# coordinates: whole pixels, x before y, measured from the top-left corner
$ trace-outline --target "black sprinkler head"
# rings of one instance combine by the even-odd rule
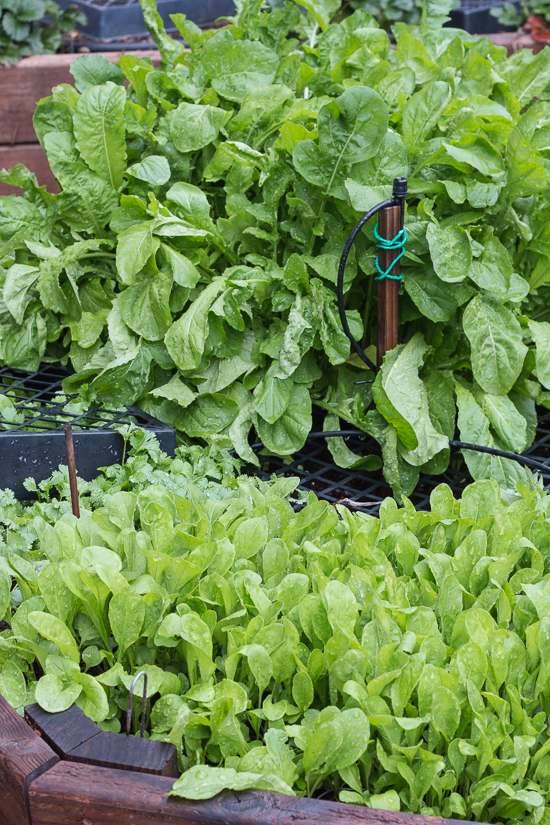
[[[402,198],[406,197],[407,193],[407,179],[403,177],[398,177],[394,179],[393,186],[393,198]]]

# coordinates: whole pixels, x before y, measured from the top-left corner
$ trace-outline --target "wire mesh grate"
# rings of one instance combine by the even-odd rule
[[[0,405],[0,449],[4,463],[14,454],[16,467],[22,461],[26,442],[29,437],[62,436],[65,424],[71,423],[77,437],[109,436],[116,425],[133,423],[155,433],[167,451],[172,451],[175,446],[175,434],[173,430],[135,407],[119,410],[110,410],[98,405],[85,409],[76,396],[63,396],[62,384],[68,373],[59,367],[46,365],[34,373],[8,367],[0,368],[0,395],[10,400],[10,405]],[[336,465],[324,439],[310,438],[300,452],[287,459],[265,454],[261,444],[256,449],[261,468],[249,466],[244,471],[266,480],[273,476],[296,476],[300,478],[299,489],[304,492],[312,491],[321,499],[376,515],[382,501],[393,493],[380,470],[374,472],[341,468]],[[460,452],[454,451],[447,472],[436,476],[422,475],[410,498],[416,509],[426,509],[433,489],[441,483],[447,483],[457,497],[472,480]],[[535,457],[550,469],[550,411],[539,407],[536,439],[524,454]],[[372,437],[359,431],[344,439],[348,448],[357,455],[380,454],[380,447]],[[90,443],[90,467],[88,473],[81,464],[79,471],[91,478],[99,465],[91,460],[96,448]],[[44,479],[57,459],[52,458],[48,469],[35,468],[37,477]],[[314,430],[321,430],[323,417],[319,412],[314,423]],[[87,453],[83,451],[79,454],[84,462]],[[36,441],[31,448],[36,452]]]
[[[160,423],[137,408],[127,408],[123,410],[111,410],[98,405],[85,408],[75,395],[67,396],[63,393],[62,384],[67,375],[67,371],[51,366],[44,366],[38,372],[32,373],[8,367],[0,368],[0,395],[8,399],[12,404],[0,407],[0,433],[9,431],[10,435],[25,432],[62,431],[66,424],[71,423],[74,430],[93,432],[112,429],[119,425],[133,423],[150,430],[157,429]]]
[[[319,498],[334,504],[338,503],[376,516],[383,499],[394,494],[384,478],[381,470],[374,472],[341,468],[336,466],[325,440],[307,440],[303,449],[289,460],[270,455],[263,455],[261,444],[256,451],[261,465],[259,469],[252,466],[247,467],[247,472],[254,473],[264,480],[274,476],[296,476],[300,478],[299,489],[304,492],[313,491]],[[441,483],[447,483],[456,497],[460,496],[465,487],[473,481],[460,452],[453,450],[450,464],[446,472],[435,476],[421,475],[415,490],[409,497],[414,506],[419,510],[429,509],[430,493]],[[539,418],[536,437],[531,447],[525,450],[524,454],[536,458],[550,468],[550,411],[539,407]],[[379,445],[372,437],[359,433],[346,438],[345,442],[349,449],[358,455],[380,453]]]

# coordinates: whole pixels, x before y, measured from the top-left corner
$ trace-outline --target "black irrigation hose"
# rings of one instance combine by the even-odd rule
[[[344,278],[347,259],[352,246],[358,234],[369,219],[379,212],[382,208],[395,205],[396,202],[392,197],[380,203],[367,212],[356,225],[350,234],[346,242],[341,258],[338,271],[337,286],[337,297],[339,314],[343,329],[354,349],[357,354],[366,365],[376,373],[378,370],[376,366],[368,357],[351,333],[345,311],[344,300]]]
[[[449,446],[459,449],[475,451],[515,461],[536,470],[546,477],[550,477],[550,467],[537,460],[515,453],[455,440],[449,440]],[[338,430],[315,432],[310,432],[306,440],[323,438],[356,436],[367,438],[369,434],[360,430]],[[265,446],[262,442],[258,442],[250,446],[252,450],[259,449]]]
[[[488,454],[506,459],[513,460],[539,471],[543,475],[550,477],[550,467],[537,460],[515,453],[460,441],[449,440],[449,446],[458,448],[462,450],[470,450]]]

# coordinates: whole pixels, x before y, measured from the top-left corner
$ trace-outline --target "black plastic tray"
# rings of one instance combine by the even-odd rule
[[[450,12],[451,22],[447,25],[457,28],[463,29],[469,33],[482,35],[505,31],[513,30],[513,27],[504,26],[490,13],[493,8],[501,7],[505,3],[501,2],[490,2],[490,0],[462,0],[459,8],[455,9]],[[519,0],[512,2],[512,5],[519,6]]]
[[[81,414],[74,414],[67,407],[71,400],[54,401],[62,392],[62,382],[67,376],[66,372],[56,367],[44,366],[35,374],[7,367],[0,368],[0,394],[8,396],[18,411],[26,417],[20,424],[8,424],[0,420],[0,487],[10,487],[17,498],[26,499],[32,497],[22,484],[27,477],[44,480],[61,464],[67,464],[64,427],[68,422],[72,424],[77,472],[80,477],[89,481],[97,476],[99,468],[121,462],[123,456],[124,440],[113,428],[114,425],[133,423],[155,434],[163,451],[173,456],[176,446],[176,431],[133,406],[121,411],[114,411],[95,406]]]
[[[147,30],[138,0],[56,0],[62,9],[70,5],[77,5],[87,16],[87,24],[79,29],[91,37],[106,40],[134,36],[147,35]],[[192,21],[201,27],[212,23],[218,18],[236,13],[233,0],[158,0],[158,10],[168,31],[172,31],[176,29],[169,16],[176,13],[184,13]]]

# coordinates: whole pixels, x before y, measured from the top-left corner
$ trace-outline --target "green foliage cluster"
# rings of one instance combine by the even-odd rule
[[[326,411],[329,429],[345,420],[374,435],[382,446],[385,474],[397,497],[414,489],[420,471],[444,472],[457,419],[463,441],[521,451],[534,440],[537,403],[548,403],[550,332],[548,300],[550,233],[547,175],[550,147],[550,51],[507,54],[487,40],[439,26],[446,18],[440,2],[426,3],[420,28],[396,24],[397,48],[362,8],[338,23],[328,24],[335,10],[332,0],[298,0],[267,12],[261,0],[241,0],[235,21],[225,29],[202,32],[179,14],[173,18],[192,50],[164,34],[152,0],[141,0],[147,22],[164,62],[158,70],[147,59],[125,54],[116,66],[96,54],[79,58],[72,67],[77,89],[63,84],[37,106],[34,123],[62,192],[51,196],[21,166],[2,174],[2,180],[23,187],[25,195],[0,198],[0,359],[13,366],[35,369],[41,361],[72,364],[74,372],[64,389],[112,406],[135,402],[191,438],[219,438],[247,461],[258,461],[248,445],[252,429],[271,452],[287,456],[301,448],[311,427],[313,402]],[[361,213],[389,195],[396,174],[409,178],[399,347],[388,356],[372,388],[355,382],[367,377],[341,329],[335,295],[337,265],[347,235]],[[367,348],[375,342],[375,247],[371,225],[360,234],[347,265],[346,313],[353,333]],[[465,458],[475,479],[492,476],[508,489],[531,476],[513,462],[470,453]],[[330,448],[341,465],[379,467],[378,456],[361,459],[336,438]]]
[[[62,10],[54,0],[0,0],[0,63],[15,64],[22,58],[32,55],[55,53],[61,45],[63,34],[73,31],[77,24],[85,24],[85,17],[77,6],[70,6]],[[44,24],[40,23],[47,16],[51,22]]]
[[[328,18],[332,13],[331,22],[337,22],[359,9],[371,14],[381,28],[390,31],[393,24],[401,22],[414,26],[420,22],[422,9],[422,0],[325,0],[322,5],[324,11]],[[271,9],[284,8],[286,0],[267,0]],[[439,2],[446,2],[446,0],[439,0]],[[306,8],[307,4],[301,4]]]
[[[349,0],[344,5],[344,10],[348,7],[352,9],[363,9],[374,16],[381,28],[389,31],[396,22],[402,22],[411,25],[416,25],[420,22],[422,9],[422,3],[418,0]]]
[[[69,513],[66,469],[38,487],[40,500],[23,506],[7,491],[1,494],[0,601],[0,691],[18,710],[34,699],[49,712],[61,712],[74,702],[106,730],[120,731],[134,674],[144,668],[148,674],[148,736],[177,745],[182,774],[172,793],[191,799],[209,798],[224,788],[254,788],[304,796],[331,790],[342,802],[509,825],[550,823],[550,742],[548,736],[550,649],[550,498],[523,486],[510,503],[494,481],[474,482],[457,501],[445,484],[431,494],[431,512],[416,512],[408,500],[401,510],[391,498],[382,503],[379,518],[335,508],[311,495],[299,513],[288,502],[298,479],[284,478],[269,483],[234,477],[216,454],[182,453],[171,463],[141,431],[126,432],[135,449],[124,467],[110,467],[98,481],[81,484],[81,519]]]
[[[497,18],[501,25],[518,29],[528,23],[526,29],[532,32],[535,40],[541,40],[546,41],[548,38],[548,31],[547,26],[550,19],[550,3],[546,0],[522,0],[518,3],[506,3],[491,9],[491,15]],[[535,20],[531,20],[532,16],[535,16]]]

